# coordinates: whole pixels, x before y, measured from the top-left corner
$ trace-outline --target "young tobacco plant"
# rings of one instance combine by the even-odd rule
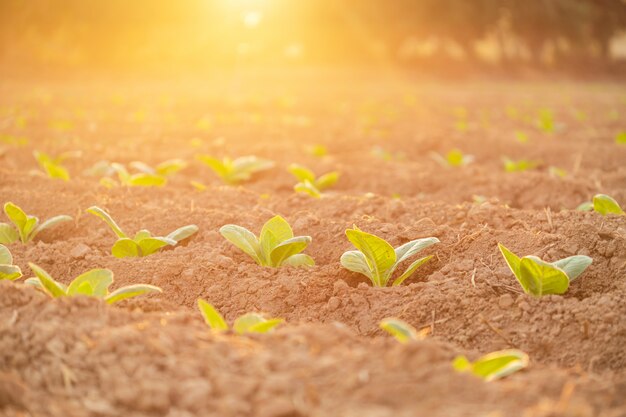
[[[355,224],[352,229],[345,230],[348,240],[358,249],[345,252],[340,259],[342,266],[351,271],[360,273],[368,277],[374,286],[383,288],[387,285],[398,265],[421,250],[439,242],[438,238],[432,237],[419,239],[408,242],[394,249],[387,241],[372,234],[363,232]],[[432,254],[412,262],[403,273],[393,281],[393,286],[400,285],[416,271],[419,267],[432,258]]]
[[[116,235],[118,239],[113,246],[111,251],[114,256],[118,258],[131,257],[140,257],[147,256],[156,252],[166,246],[174,246],[180,242],[196,233],[199,228],[195,225],[188,225],[177,229],[164,237],[152,236],[148,230],[143,229],[137,232],[132,239],[127,235],[123,231],[106,211],[96,206],[92,206],[86,211],[104,220]]]
[[[593,197],[592,206],[593,210],[602,215],[613,214],[622,215],[626,214],[617,201],[611,197],[607,195],[603,194],[598,194]]]
[[[266,333],[271,331],[277,326],[284,322],[284,319],[278,318],[265,319],[260,313],[246,313],[235,320],[232,329],[236,334],[255,333]],[[230,330],[228,325],[222,315],[209,303],[202,299],[198,299],[198,307],[207,325],[214,331],[223,332]]]
[[[4,211],[6,215],[13,224],[13,226],[6,223],[0,223],[0,244],[10,244],[18,240],[25,244],[31,241],[42,231],[60,223],[73,220],[71,216],[63,215],[55,216],[47,220],[40,224],[38,218],[34,216],[28,215],[18,206],[11,202],[7,202],[4,206]]]
[[[520,284],[525,293],[537,297],[550,294],[562,294],[566,292],[570,283],[580,276],[584,271],[592,262],[592,258],[584,255],[576,255],[565,258],[552,263],[546,262],[535,256],[530,255],[520,258],[498,242],[498,246],[506,262]]]
[[[431,152],[431,157],[442,166],[447,168],[452,167],[459,167],[467,165],[474,161],[474,155],[468,155],[464,154],[458,149],[453,149],[444,156],[436,152]]]
[[[138,187],[164,186],[167,182],[167,178],[164,176],[156,173],[140,172],[132,174],[127,170],[125,166],[119,163],[112,163],[111,166],[118,176],[119,182],[124,186],[133,187],[140,186]],[[112,179],[106,177],[101,180],[101,184],[108,186],[116,185]]]
[[[487,381],[492,381],[502,378],[518,371],[528,366],[529,358],[527,354],[517,349],[507,349],[490,353],[481,357],[472,363],[464,356],[457,356],[453,362],[453,368],[458,372],[469,372]]]
[[[259,158],[255,156],[245,156],[237,158],[233,160],[225,156],[222,160],[206,155],[197,155],[196,158],[197,159],[210,167],[225,183],[233,185],[250,179],[253,174],[262,171],[272,168],[275,162],[268,160]]]
[[[390,317],[384,319],[379,323],[379,327],[387,332],[395,338],[398,342],[405,344],[412,341],[424,340],[429,331],[429,329],[418,331],[410,324],[397,318]]]
[[[534,169],[539,165],[538,161],[527,160],[523,159],[515,161],[508,158],[509,157],[504,157],[503,160],[504,168],[506,172],[521,172],[530,170]]]
[[[129,298],[141,295],[150,292],[162,292],[161,288],[147,284],[137,284],[121,287],[109,294],[109,286],[114,282],[113,272],[107,269],[92,269],[78,276],[67,286],[55,280],[42,268],[30,262],[29,265],[36,277],[32,278],[28,278],[25,282],[38,288],[47,294],[54,298],[64,296],[76,296],[80,295],[89,296],[100,298],[110,304]]]
[[[333,171],[317,177],[316,176],[313,171],[299,164],[292,164],[288,167],[288,171],[299,181],[294,187],[294,191],[304,193],[316,198],[322,197],[321,196],[322,191],[334,185],[339,180],[339,172]]]
[[[0,280],[15,280],[21,277],[22,273],[20,267],[16,265],[13,265],[13,260],[12,255],[7,247],[1,244],[0,245]]]
[[[285,219],[278,215],[265,222],[263,226],[259,238],[247,229],[233,224],[228,224],[221,227],[220,232],[224,238],[250,256],[261,266],[278,267],[285,265],[300,266],[313,266],[316,262],[308,255],[300,253],[312,242],[311,236],[294,236],[292,228]]]
[[[51,156],[42,152],[34,151],[33,154],[38,163],[50,178],[68,181],[70,177],[68,170],[60,164],[68,158],[80,156],[80,152],[70,151],[62,153],[56,157]]]
[[[140,172],[146,174],[159,176],[163,177],[167,177],[172,175],[178,172],[187,167],[187,162],[181,159],[171,159],[158,164],[154,168],[140,161],[135,161],[130,163],[130,166]]]

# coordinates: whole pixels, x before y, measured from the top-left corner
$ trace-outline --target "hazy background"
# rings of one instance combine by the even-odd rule
[[[626,54],[623,38],[626,27],[626,0],[243,0],[0,0],[0,61],[3,71],[15,74],[68,73],[84,71],[137,73],[185,71],[196,72],[218,69],[267,67],[328,66],[363,66],[391,65],[421,72],[448,74],[495,71],[513,74],[529,71],[555,71],[583,74],[620,74]]]

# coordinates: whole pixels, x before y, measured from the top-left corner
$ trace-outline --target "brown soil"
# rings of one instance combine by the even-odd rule
[[[117,286],[144,281],[161,287],[164,293],[126,301],[113,308],[91,298],[51,299],[19,283],[0,282],[0,414],[10,416],[510,416],[626,416],[626,217],[575,211],[576,206],[601,191],[626,204],[626,147],[614,144],[614,136],[624,128],[626,90],[620,85],[417,85],[407,82],[327,80],[264,82],[166,84],[32,85],[0,84],[0,132],[28,138],[26,147],[0,143],[0,204],[10,200],[43,219],[58,214],[72,214],[76,221],[45,232],[30,245],[10,245],[17,264],[30,276],[27,261],[35,262],[63,282],[92,267],[113,269]],[[436,256],[401,287],[373,288],[362,277],[340,268],[339,256],[351,247],[343,232],[353,224],[387,239],[395,246],[420,237],[437,236],[442,242],[425,251]],[[297,233],[314,237],[306,252],[317,260],[314,268],[261,268],[218,235],[221,225],[234,222],[256,232],[274,214],[284,215]],[[577,253],[592,256],[594,263],[565,295],[536,299],[523,295],[496,248],[499,241],[520,255],[534,254],[551,261]],[[145,258],[117,259],[109,254],[115,235],[98,219],[83,210],[92,205],[104,206],[128,232],[146,228],[160,236],[188,223],[198,224],[200,232],[183,245]],[[155,164],[175,156],[191,163],[163,188],[106,189],[81,172],[100,160]],[[503,380],[489,383],[455,373],[449,364],[456,354],[478,355],[511,346],[529,353],[532,366]],[[244,312],[261,311],[288,321],[273,334],[244,337],[211,334],[194,306],[198,297],[208,299],[231,321]],[[223,186],[210,170],[192,158],[199,153],[235,156],[253,154],[275,160],[276,167],[240,187]],[[319,201],[292,192],[293,179],[284,167],[295,161],[321,172],[340,170],[341,181]],[[67,183],[42,177],[31,154],[34,149],[53,153],[81,149],[83,156],[66,163],[74,178]],[[392,315],[433,332],[425,342],[401,345],[378,329],[379,320]],[[456,146],[477,160],[464,168],[442,169],[427,153],[445,153]],[[542,160],[536,171],[503,173],[501,156]],[[546,135],[533,126],[540,108],[553,110],[558,131]],[[318,159],[305,151],[311,144],[326,144],[330,155]],[[460,106],[467,110],[468,130],[454,129]],[[73,128],[63,132],[50,126],[54,120],[71,120]],[[376,145],[392,153],[390,162],[371,153]],[[550,165],[567,170],[565,179],[549,175]],[[193,179],[206,183],[209,189],[199,193],[188,183]],[[529,134],[525,145],[515,140],[516,129]],[[19,115],[28,115],[24,128],[14,126]],[[204,116],[212,120],[209,130],[197,125]],[[486,203],[472,202],[472,195],[485,196]],[[519,116],[507,115],[507,107],[517,109]]]

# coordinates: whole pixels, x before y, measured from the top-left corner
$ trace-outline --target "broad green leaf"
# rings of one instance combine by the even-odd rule
[[[454,365],[455,369],[459,371],[469,370],[475,375],[487,381],[491,381],[502,378],[520,370],[528,366],[529,359],[527,354],[517,349],[506,349],[488,354],[480,358],[473,363],[469,363],[464,357],[455,358]]]
[[[205,321],[210,328],[217,331],[225,331],[229,330],[229,327],[221,314],[217,310],[214,306],[202,299],[198,299],[198,307]]]
[[[350,229],[346,230],[346,234],[349,241],[359,250],[364,254],[367,259],[370,266],[372,266],[374,286],[386,286],[388,278],[388,271],[392,268],[396,261],[396,255],[392,246],[386,241],[374,235],[362,231],[355,227],[355,229]]]
[[[392,286],[396,286],[400,285],[408,278],[422,265],[430,260],[434,255],[430,255],[425,257],[424,257],[413,262],[409,266],[401,276],[394,280]]]
[[[373,274],[373,269],[365,256],[362,252],[353,250],[354,251],[347,251],[341,256],[340,261],[341,265],[345,268],[351,271],[355,272],[360,273],[366,276],[371,280],[373,284],[376,284]]]
[[[17,230],[12,226],[6,223],[0,223],[0,244],[9,244],[13,243],[19,239],[19,234]]]
[[[136,243],[140,247],[141,251],[141,256],[147,256],[154,253],[160,249],[166,246],[171,246],[176,245],[177,242],[175,240],[161,237],[152,237],[143,239]]]
[[[114,244],[111,251],[113,256],[119,258],[132,257],[136,257],[140,255],[140,249],[137,243],[131,239],[127,238],[120,238]]]
[[[313,258],[306,254],[296,254],[287,258],[283,261],[281,265],[300,266],[314,266],[315,262]]]
[[[583,255],[575,255],[556,261],[551,264],[564,271],[568,277],[570,282],[574,281],[577,277],[581,275],[584,270],[594,261],[590,257]]]
[[[263,265],[264,261],[262,256],[260,244],[256,236],[248,230],[240,226],[229,224],[222,226],[219,230],[221,235],[227,240],[253,258],[259,265]]]
[[[297,164],[292,164],[288,166],[288,170],[291,174],[295,176],[298,181],[303,182],[308,181],[314,183],[316,178],[314,172],[309,169],[301,165]]]
[[[446,161],[448,165],[454,167],[458,167],[464,165],[464,157],[463,153],[459,150],[458,149],[454,149],[450,151],[449,151],[446,156]]]
[[[67,289],[67,295],[85,295],[99,297],[105,297],[108,293],[108,288],[113,282],[113,271],[106,269],[92,269],[76,277],[70,284]]]
[[[104,299],[108,304],[112,304],[120,301],[124,299],[135,297],[149,292],[163,292],[160,288],[152,285],[146,284],[136,284],[122,287],[114,291],[104,298]]]
[[[19,233],[20,239],[22,243],[26,243],[28,236],[30,232],[35,226],[37,222],[36,218],[32,216],[27,216],[25,212],[15,204],[11,202],[7,202],[4,206],[5,213],[10,220],[15,226]]]
[[[156,174],[163,176],[169,176],[183,169],[187,166],[187,162],[181,159],[171,159],[161,163],[156,166]]]
[[[261,251],[266,262],[270,262],[271,260],[270,255],[274,248],[284,241],[294,237],[293,231],[287,221],[279,215],[277,215],[266,222],[262,228],[260,235],[260,239]]]
[[[389,273],[393,274],[398,265],[418,252],[430,246],[440,242],[438,238],[432,237],[427,238],[417,239],[406,243],[394,249],[396,256],[396,262],[392,268]]]
[[[139,186],[146,187],[157,186],[159,187],[164,185],[167,183],[167,179],[165,177],[154,174],[138,173],[130,176],[124,184],[130,186]]]
[[[618,144],[626,145],[626,131],[625,131],[617,134],[615,138],[615,142]]]
[[[140,240],[144,239],[153,237],[152,236],[151,234],[148,230],[144,229],[141,229],[143,230],[139,230],[135,235],[132,240],[136,242],[137,244]]]
[[[37,217],[32,216],[28,216],[28,219],[22,231],[23,231],[23,242],[26,243],[32,240],[32,234],[36,228],[39,222]]]
[[[521,281],[520,268],[521,259],[502,245],[503,244],[498,243],[498,247],[502,254],[507,264],[522,287],[525,292],[528,293],[529,289],[526,283]]]
[[[52,278],[47,272],[37,265],[32,263],[28,263],[30,268],[40,281],[42,289],[52,297],[58,297],[66,295],[66,289],[59,283]]]
[[[397,340],[401,343],[406,343],[410,341],[414,341],[420,339],[419,335],[417,331],[414,327],[407,323],[399,319],[395,318],[385,318],[379,323],[380,328],[386,331],[390,334]]]
[[[95,215],[105,221],[114,232],[119,238],[126,238],[128,237],[106,211],[96,206],[92,206],[85,211]]]
[[[127,183],[130,177],[130,174],[122,164],[117,163],[113,162],[115,163],[111,163],[111,168],[116,172],[117,172],[119,180],[123,184]]]
[[[228,167],[226,163],[216,158],[206,155],[197,155],[196,158],[198,160],[209,166],[217,175],[224,179],[228,176],[229,172]]]
[[[250,326],[247,331],[249,333],[267,333],[271,331],[280,324],[284,323],[284,319],[275,318],[273,319],[268,319],[260,323]]]
[[[177,242],[179,242],[195,234],[199,230],[198,226],[194,225],[188,225],[179,228],[167,235],[166,238],[171,239]]]
[[[471,369],[472,364],[471,363],[465,356],[461,355],[455,358],[452,364],[454,370],[458,372],[465,372]]]
[[[593,203],[589,201],[581,203],[578,207],[577,205],[576,210],[578,211],[589,211],[593,210]]]
[[[46,173],[50,178],[56,179],[60,179],[64,181],[69,181],[70,177],[68,170],[62,166],[52,162],[43,162],[42,166]]]
[[[279,267],[283,261],[291,256],[299,253],[305,249],[311,242],[312,238],[308,236],[298,236],[284,241],[278,244],[271,252],[270,256],[271,266]]]
[[[21,277],[22,275],[21,269],[17,265],[5,264],[0,264],[0,280],[15,280]]]
[[[5,265],[12,265],[13,263],[13,258],[11,253],[7,247],[1,244],[0,245],[0,264]]]
[[[522,280],[526,282],[529,289],[530,295],[539,296],[550,294],[562,294],[566,292],[569,286],[569,279],[565,272],[551,264],[544,261],[534,256],[526,256],[521,259],[520,266],[520,273]]]
[[[66,215],[58,215],[60,216],[55,216],[45,221],[33,230],[29,237],[29,241],[30,240],[34,239],[37,234],[44,230],[63,222],[71,221],[73,217]]]
[[[333,171],[320,176],[314,183],[319,190],[323,190],[328,188],[336,184],[339,179],[339,172]]]
[[[595,211],[603,215],[612,214],[616,214],[621,215],[625,214],[624,212],[616,200],[609,196],[604,194],[598,194],[593,197],[593,207]]]
[[[272,168],[274,165],[273,161],[263,159],[252,156],[243,156],[232,161],[232,171],[229,176],[231,181],[236,182],[247,180],[255,173]]]
[[[303,182],[297,183],[294,187],[295,192],[306,194],[314,198],[319,198],[321,197],[321,193],[319,189],[312,183],[307,180]]]

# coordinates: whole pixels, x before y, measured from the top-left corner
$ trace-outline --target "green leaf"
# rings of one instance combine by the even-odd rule
[[[589,201],[581,203],[579,206],[577,206],[575,210],[580,211],[589,211],[593,210],[593,203]]]
[[[72,217],[67,215],[58,215],[60,216],[55,216],[45,221],[35,228],[32,232],[28,238],[29,241],[33,240],[37,234],[44,230],[52,227],[60,223],[70,221],[72,220]]]
[[[296,254],[287,258],[283,261],[281,265],[300,266],[314,266],[315,262],[313,258],[306,254]]]
[[[363,253],[359,251],[353,250],[351,251],[347,251],[341,256],[340,261],[341,265],[348,270],[362,274],[366,276],[371,280],[374,285],[376,285],[376,281],[374,279],[374,275],[373,267],[369,263],[367,259]]]
[[[0,280],[16,280],[22,276],[21,268],[20,270],[19,266],[8,264],[0,264]]]
[[[221,235],[227,240],[253,258],[259,265],[263,265],[264,262],[259,241],[255,235],[245,228],[231,224],[222,226],[219,230]]]
[[[520,271],[520,267],[521,259],[502,245],[503,244],[498,243],[498,247],[500,250],[507,264],[522,287],[525,293],[529,293],[529,289],[526,283],[522,281]]]
[[[119,258],[132,257],[136,257],[140,255],[140,249],[137,243],[131,239],[127,238],[120,238],[114,244],[111,251],[113,256]]]
[[[297,183],[294,187],[295,192],[306,194],[314,198],[319,198],[321,197],[321,193],[319,189],[313,184],[307,180],[303,182]]]
[[[13,243],[19,239],[19,234],[17,230],[12,226],[6,223],[0,223],[0,244],[9,244]]]
[[[625,214],[624,212],[616,200],[609,196],[604,194],[598,194],[593,197],[593,210],[603,215],[612,214],[616,214],[621,215]]]
[[[385,318],[379,324],[380,328],[386,331],[390,334],[397,340],[401,343],[406,343],[412,341],[419,340],[420,338],[417,331],[414,327],[407,323],[399,319],[395,318]]]
[[[560,269],[566,273],[570,282],[574,281],[577,277],[581,275],[588,266],[592,264],[593,260],[589,257],[584,255],[575,255],[556,261],[551,264]]]
[[[230,329],[228,325],[221,314],[217,310],[214,306],[202,299],[198,299],[198,307],[207,325],[212,329],[218,331],[226,331]]]
[[[199,230],[198,226],[194,225],[188,225],[179,228],[167,235],[166,238],[171,239],[177,242],[179,242],[195,234]]]
[[[13,263],[13,258],[11,253],[9,249],[5,246],[1,244],[0,245],[0,264],[5,265],[12,265]]]
[[[158,187],[163,186],[167,183],[167,179],[164,177],[156,174],[138,173],[130,176],[124,184],[128,186],[136,186],[147,187],[156,186]]]
[[[279,267],[284,260],[304,250],[311,242],[312,238],[308,236],[298,236],[284,241],[278,244],[271,252],[270,256],[271,266]]]
[[[396,262],[396,255],[392,246],[386,241],[372,234],[367,233],[360,230],[356,228],[346,230],[346,234],[349,241],[359,250],[364,254],[368,261],[368,263],[372,268],[373,281],[375,286],[386,286],[388,279],[388,273]]]
[[[325,174],[319,177],[314,183],[318,190],[324,190],[336,184],[339,179],[340,174],[336,170]]]
[[[406,243],[394,249],[396,256],[396,262],[388,274],[392,275],[398,265],[418,252],[430,246],[441,242],[435,237],[430,237],[428,238],[417,239]]]
[[[120,301],[124,299],[135,297],[146,293],[153,292],[162,292],[161,288],[152,285],[146,284],[135,284],[133,285],[125,286],[118,289],[114,291],[104,298],[104,299],[108,304],[112,304]]]
[[[198,160],[209,166],[215,173],[223,179],[227,178],[229,174],[229,168],[225,160],[224,162],[216,158],[206,155],[197,155],[196,158]]]
[[[409,266],[401,276],[394,280],[392,286],[396,286],[400,285],[408,278],[422,265],[430,260],[434,255],[430,255],[425,257],[424,257],[413,262]]]
[[[247,331],[249,333],[267,333],[271,331],[280,324],[284,323],[284,319],[275,318],[273,319],[268,319],[260,323],[250,326]]]
[[[233,329],[237,334],[252,333],[264,333],[269,331],[285,320],[281,319],[266,319],[261,315],[257,313],[247,313],[237,318],[233,325]]]
[[[40,281],[41,287],[46,293],[53,297],[58,297],[67,295],[67,292],[63,285],[56,281],[44,270],[40,267],[33,263],[28,263],[30,268]]]
[[[301,165],[297,164],[292,164],[288,166],[288,170],[298,181],[303,182],[308,181],[314,183],[316,178],[314,172],[309,169]]]
[[[526,282],[531,295],[540,296],[550,294],[562,294],[566,292],[569,286],[569,279],[565,272],[558,268],[534,256],[526,256],[521,259],[520,266],[520,273],[522,280]]]
[[[260,239],[261,252],[266,263],[270,264],[271,260],[270,256],[275,247],[285,241],[294,237],[293,231],[287,221],[279,215],[277,215],[266,222],[262,228],[260,235]]]
[[[262,159],[255,156],[243,156],[245,157],[236,158],[232,163],[232,170],[229,176],[230,182],[238,182],[250,179],[251,175],[258,172],[272,168],[274,165],[273,161]]]
[[[64,181],[69,181],[70,177],[68,170],[62,166],[58,164],[51,162],[45,162],[41,164],[43,169],[50,178],[56,179],[60,179]]]
[[[481,378],[487,381],[491,381],[502,378],[520,370],[528,366],[529,359],[527,354],[517,349],[508,349],[490,353],[480,358],[473,363],[469,363],[465,357],[461,356],[456,358],[453,364],[454,369],[461,372],[468,371]]]
[[[126,238],[128,237],[106,211],[96,206],[92,206],[86,210],[88,212],[104,220],[119,238]]]
[[[141,256],[147,256],[154,253],[160,249],[164,247],[169,245],[173,246],[177,243],[175,240],[162,237],[152,237],[148,238],[142,239],[135,243],[141,248]]]
[[[67,295],[83,295],[99,297],[105,297],[108,293],[108,288],[113,282],[113,271],[106,269],[92,269],[76,277],[70,284],[67,289]]]
[[[618,144],[626,145],[626,131],[625,131],[617,134],[615,138],[615,143]]]
[[[26,243],[28,241],[28,237],[30,233],[36,225],[38,221],[37,217],[32,216],[28,216],[24,211],[12,202],[7,202],[4,206],[5,213],[10,220],[15,226],[19,233],[20,239],[22,243]]]
[[[133,161],[128,165],[132,168],[143,173],[155,175],[153,174],[156,174],[155,170],[145,163],[140,161]]]
[[[163,176],[169,176],[184,169],[188,163],[181,159],[171,159],[161,163],[156,166],[156,174]]]
[[[144,239],[153,237],[152,236],[151,234],[148,230],[144,229],[141,229],[143,230],[139,230],[135,235],[132,240],[136,242],[137,244],[140,240]]]

